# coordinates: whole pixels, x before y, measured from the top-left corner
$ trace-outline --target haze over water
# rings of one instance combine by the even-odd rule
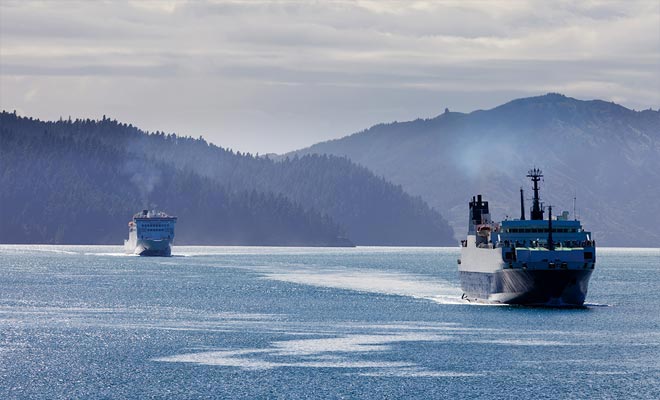
[[[565,310],[467,304],[461,300],[456,269],[457,248],[361,248],[349,249],[225,247],[176,247],[172,258],[143,258],[123,255],[119,246],[1,246],[0,258],[0,398],[69,398],[215,397],[220,398],[388,398],[660,398],[660,249],[600,249],[585,308]]]

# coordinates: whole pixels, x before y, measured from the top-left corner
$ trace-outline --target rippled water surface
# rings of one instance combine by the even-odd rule
[[[521,398],[660,398],[660,249],[599,249],[596,272],[592,276],[586,308],[567,310],[467,304],[461,301],[456,269],[457,249],[365,248],[338,249],[221,247],[176,247],[172,258],[145,258],[123,255],[119,247],[73,246],[0,246],[0,398],[145,398],[149,397],[194,398]]]

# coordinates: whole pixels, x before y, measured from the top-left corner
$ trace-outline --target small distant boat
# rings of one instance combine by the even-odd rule
[[[548,219],[544,219],[544,211],[539,196],[538,182],[543,176],[541,170],[534,168],[526,175],[532,180],[534,194],[530,220],[526,220],[523,192],[521,187],[521,219],[507,220],[497,223],[491,221],[488,202],[482,200],[482,195],[474,196],[469,204],[469,221],[467,238],[461,242],[461,257],[458,261],[463,298],[472,301],[495,303],[548,306],[582,306],[586,298],[589,280],[595,267],[596,244],[589,232],[584,230],[579,220],[568,220],[568,212],[564,211],[560,216],[553,218],[552,207],[548,207]]]
[[[128,223],[129,229],[129,239],[124,241],[125,252],[128,254],[134,254],[142,256],[171,256],[171,245],[174,239],[174,227],[178,217],[170,216],[163,212],[154,210],[150,211],[146,210],[142,211],[134,215],[132,220]]]

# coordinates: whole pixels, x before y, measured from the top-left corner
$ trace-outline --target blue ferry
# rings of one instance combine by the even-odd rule
[[[569,218],[568,212],[564,211],[558,216],[552,216],[552,206],[547,206],[548,216],[544,217],[545,210],[539,196],[539,181],[543,176],[541,170],[534,168],[526,176],[532,179],[534,196],[529,220],[525,216],[524,194],[521,187],[521,219],[507,220],[496,223],[491,220],[488,203],[478,194],[469,204],[469,221],[467,238],[461,242],[461,256],[458,261],[461,286],[464,292],[463,298],[470,301],[511,304],[547,306],[582,306],[586,298],[589,281],[596,265],[596,244],[590,232],[585,230],[579,220]]]
[[[134,254],[142,256],[171,256],[171,245],[174,239],[174,229],[177,217],[167,215],[166,212],[143,210],[134,215],[132,220],[128,223],[129,229],[129,239],[124,241],[125,252],[129,254]]]

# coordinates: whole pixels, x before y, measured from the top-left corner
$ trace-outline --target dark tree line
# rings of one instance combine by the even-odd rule
[[[155,204],[161,209],[178,216],[177,239],[178,243],[219,244],[310,245],[345,245],[351,243],[370,245],[439,245],[452,243],[452,232],[441,216],[420,199],[409,196],[400,188],[343,158],[315,155],[278,160],[230,151],[198,139],[159,132],[148,134],[132,126],[104,118],[100,120],[65,120],[45,122],[4,112],[0,116],[0,219],[0,242],[85,243],[115,243],[126,234],[126,223],[132,214],[147,205]]]
[[[25,135],[3,123],[0,131],[0,243],[51,243],[118,244],[127,234],[127,222],[136,211],[153,204],[179,217],[175,238],[178,244],[273,245],[351,245],[337,225],[329,218],[311,210],[306,210],[282,196],[267,192],[247,191],[230,192],[217,183],[190,170],[178,169],[170,164],[152,160],[119,150],[91,137],[75,140],[68,136],[55,135],[46,130]]]

